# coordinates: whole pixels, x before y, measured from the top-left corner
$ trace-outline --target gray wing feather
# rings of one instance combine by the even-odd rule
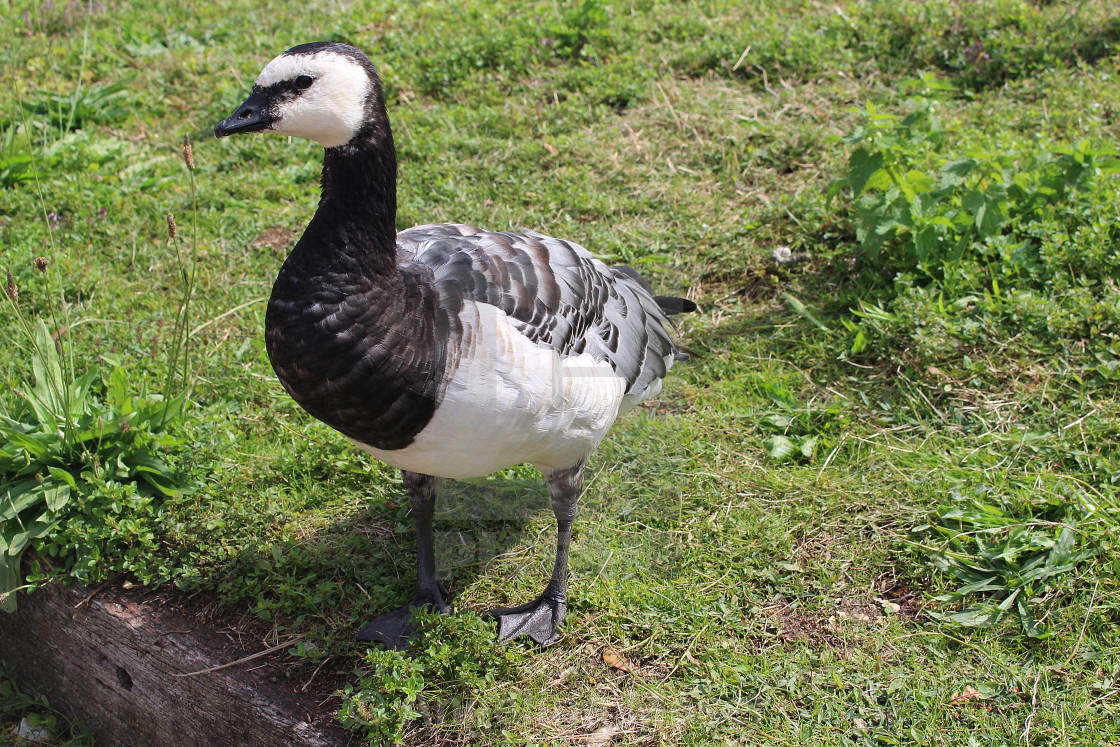
[[[487,303],[502,309],[521,333],[538,344],[566,355],[588,354],[598,361],[607,361],[626,383],[626,393],[637,399],[664,376],[678,351],[666,330],[668,319],[644,280],[630,267],[608,267],[579,245],[532,232],[489,232],[464,224],[438,224],[411,228],[398,234],[398,265],[421,265],[432,272],[432,281],[452,306],[460,306],[463,300]]]

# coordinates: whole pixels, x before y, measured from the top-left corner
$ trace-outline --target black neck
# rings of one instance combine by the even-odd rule
[[[444,307],[434,286],[416,281],[416,269],[401,271],[396,265],[396,154],[379,89],[367,101],[366,124],[348,144],[326,150],[322,178],[322,195],[318,210],[276,279],[266,314],[266,341],[269,357],[283,385],[308,413],[360,442],[381,449],[403,449],[428,424],[440,400],[449,366],[448,340],[458,321],[456,309]]]
[[[375,274],[392,274],[396,272],[396,185],[397,165],[395,148],[387,117],[381,107],[350,143],[325,150],[322,175],[322,193],[318,209],[305,233],[304,240],[321,247],[329,246],[345,254]]]

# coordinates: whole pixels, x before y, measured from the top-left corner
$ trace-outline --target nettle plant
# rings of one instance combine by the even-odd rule
[[[935,299],[942,316],[952,316],[975,306],[994,310],[1009,293],[1029,301],[1030,294],[1052,295],[1056,288],[1084,287],[1092,297],[1107,296],[1100,281],[1120,270],[1120,256],[1114,251],[1120,236],[1114,204],[1120,199],[1120,161],[1114,148],[1087,143],[1043,148],[1036,138],[1024,137],[997,142],[988,137],[952,141],[939,116],[940,96],[952,86],[929,75],[911,83],[920,92],[909,101],[905,116],[883,111],[868,103],[860,112],[860,122],[844,140],[852,146],[846,171],[830,186],[829,199],[846,196],[843,212],[854,228],[857,244],[836,262],[859,295],[858,308],[851,309],[854,319],[840,319],[852,337],[848,355],[864,354],[875,340],[886,340],[902,333],[897,301],[917,293]]]
[[[1032,240],[1030,227],[1059,218],[1061,207],[1093,189],[1101,175],[1120,172],[1120,163],[1115,150],[1086,143],[1042,151],[1032,141],[1010,151],[986,140],[966,142],[958,152],[947,153],[948,135],[938,115],[938,94],[952,87],[930,76],[918,82],[922,93],[911,100],[907,116],[881,111],[869,102],[861,112],[861,122],[843,141],[853,146],[846,173],[829,187],[830,199],[845,191],[851,199],[851,214],[860,251],[861,269],[870,277],[889,281],[901,272],[944,282],[962,262],[975,262],[994,268],[990,276],[1039,276],[1037,268],[1028,267],[1039,247]]]

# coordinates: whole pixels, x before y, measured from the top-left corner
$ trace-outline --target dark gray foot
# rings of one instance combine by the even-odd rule
[[[534,601],[517,607],[502,608],[491,611],[489,615],[499,619],[499,642],[507,643],[518,637],[526,635],[545,648],[560,641],[559,627],[565,619],[567,610],[566,599],[554,597],[547,593]]]
[[[354,642],[379,642],[391,649],[402,650],[415,634],[417,627],[413,619],[413,610],[417,608],[425,608],[445,614],[450,614],[450,608],[444,600],[445,590],[441,583],[439,595],[415,596],[407,605],[377,617],[365,625],[354,637]]]

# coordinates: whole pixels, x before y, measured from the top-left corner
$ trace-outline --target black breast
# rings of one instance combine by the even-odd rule
[[[431,419],[441,398],[461,333],[457,310],[442,305],[422,266],[391,273],[372,272],[363,260],[336,254],[327,263],[298,245],[276,279],[266,314],[266,346],[273,367],[286,390],[311,415],[357,441],[381,450],[406,448]]]

